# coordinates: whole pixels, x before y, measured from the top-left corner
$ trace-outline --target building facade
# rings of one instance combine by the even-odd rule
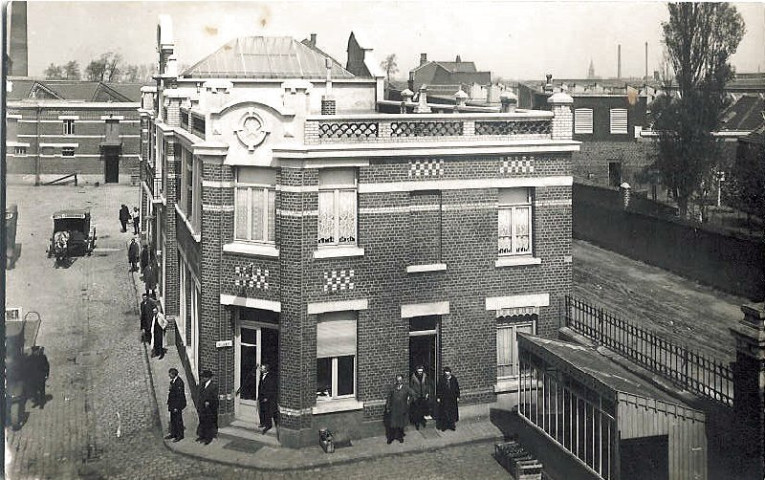
[[[33,176],[36,183],[51,181],[66,175],[77,174],[80,180],[103,183],[126,183],[138,177],[140,133],[139,128],[138,99],[140,86],[129,84],[112,86],[98,82],[72,81],[43,81],[24,79],[11,79],[6,114],[7,170],[8,175]]]
[[[424,93],[414,113],[379,114],[384,77],[368,46],[358,52],[352,35],[346,68],[311,45],[288,38],[252,37],[236,39],[178,75],[170,19],[161,16],[159,30],[160,73],[157,88],[145,88],[142,109],[142,180],[144,231],[160,269],[160,297],[167,313],[175,318],[176,343],[194,379],[203,368],[214,372],[219,386],[221,424],[239,420],[254,428],[256,416],[257,377],[252,376],[254,365],[269,363],[279,375],[279,441],[287,447],[314,444],[317,429],[327,427],[355,438],[379,433],[387,390],[397,372],[408,376],[418,363],[435,375],[449,365],[460,379],[463,404],[487,411],[498,395],[518,388],[517,332],[552,335],[558,325],[558,305],[571,286],[571,156],[579,147],[571,137],[571,98],[561,93],[550,98],[551,111],[431,113]]]

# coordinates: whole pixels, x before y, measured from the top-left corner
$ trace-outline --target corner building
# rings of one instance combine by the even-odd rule
[[[269,363],[279,373],[279,441],[287,447],[314,444],[319,428],[327,427],[356,438],[380,433],[386,393],[395,373],[409,374],[421,362],[434,375],[448,364],[461,380],[463,412],[486,412],[500,393],[518,390],[517,331],[552,335],[558,325],[558,306],[571,285],[571,155],[579,146],[571,138],[571,97],[561,94],[551,97],[552,111],[501,112],[455,105],[450,113],[428,113],[427,92],[421,90],[417,102],[395,103],[396,113],[380,113],[393,107],[383,100],[383,74],[369,47],[351,33],[346,68],[315,46],[315,38],[301,42],[288,38],[251,37],[235,39],[179,75],[176,71],[170,19],[161,16],[158,33],[160,74],[155,88],[145,88],[141,112],[144,128],[143,194],[144,232],[160,267],[160,296],[166,312],[175,319],[177,345],[194,379],[203,368],[212,370],[220,387],[220,424],[257,426],[257,379],[249,374],[256,364]]]

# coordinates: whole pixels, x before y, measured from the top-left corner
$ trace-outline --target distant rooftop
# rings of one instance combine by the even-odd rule
[[[15,101],[32,99],[49,100],[64,100],[86,102],[139,102],[141,84],[135,83],[105,83],[96,81],[76,80],[39,80],[27,78],[18,78],[8,77],[12,85],[12,90],[6,94],[9,101]]]
[[[235,78],[286,79],[322,79],[326,77],[325,60],[328,56],[311,45],[297,41],[290,37],[276,37],[253,36],[237,38],[229,42],[182,73],[183,78]],[[354,78],[354,76],[329,56],[332,61],[331,73],[333,79]]]

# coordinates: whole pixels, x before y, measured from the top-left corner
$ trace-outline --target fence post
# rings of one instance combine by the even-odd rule
[[[740,445],[734,450],[739,458],[737,464],[741,470],[736,478],[747,480],[762,480],[765,476],[765,441],[762,434],[765,429],[765,370],[765,303],[743,305],[741,309],[745,318],[729,329],[736,342],[736,360],[733,366],[734,408],[734,417]]]
[[[595,339],[596,345],[600,345],[602,343],[603,333],[603,322],[604,312],[602,308],[599,308],[597,314],[597,320],[596,341]]]

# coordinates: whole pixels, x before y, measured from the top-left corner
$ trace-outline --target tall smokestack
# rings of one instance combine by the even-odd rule
[[[645,75],[644,79],[647,81],[649,77],[648,76],[648,42],[645,42]]]
[[[617,70],[617,78],[621,78],[621,44],[619,44],[618,47],[618,56],[617,63],[618,61]]]
[[[10,68],[9,75],[26,77],[28,74],[28,48],[27,25],[27,2],[23,1],[13,1],[10,6],[11,12],[9,53],[10,61]]]

